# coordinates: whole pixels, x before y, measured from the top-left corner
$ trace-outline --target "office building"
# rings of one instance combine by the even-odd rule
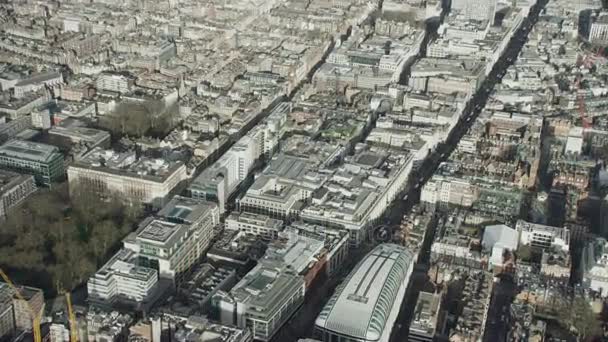
[[[213,236],[213,229],[219,222],[219,212],[216,204],[187,198],[176,197],[158,213],[159,218],[149,217],[140,223],[139,228],[123,240],[124,247],[138,254],[138,264],[158,270],[160,276],[179,283],[192,267],[204,254],[208,247]]]
[[[603,11],[598,15],[593,17],[589,33],[589,41],[594,44],[604,44],[608,43],[608,11]]]
[[[45,72],[31,75],[27,78],[22,80],[15,84],[14,89],[14,97],[19,98],[24,97],[26,93],[33,92],[43,89],[46,87],[52,87],[61,85],[63,82],[63,78],[61,72]]]
[[[423,186],[421,193],[421,202],[442,206],[451,205],[467,207],[470,207],[478,197],[478,192],[475,186],[464,180],[452,179],[443,179],[440,177],[435,176]]]
[[[129,314],[125,313],[121,314],[116,311],[89,310],[86,315],[86,323],[81,324],[86,327],[86,331],[85,333],[88,338],[88,341],[97,341],[118,342],[127,340],[128,328],[133,322],[133,317]]]
[[[451,10],[460,12],[462,16],[467,20],[488,21],[491,25],[494,21],[494,17],[496,10],[497,4],[497,0],[452,0],[451,5]]]
[[[93,128],[85,127],[79,123],[71,124],[70,121],[74,122],[75,120],[66,119],[48,131],[49,139],[56,145],[68,148],[72,147],[72,145],[80,145],[84,146],[88,149],[92,149],[96,147],[108,148],[110,147],[111,137],[109,132]]]
[[[123,248],[118,252],[101,268],[92,276],[88,279],[87,286],[89,300],[94,303],[97,302],[111,305],[115,302],[129,302],[139,304],[150,300],[158,286],[158,272],[153,268],[138,266],[136,253],[130,250]]]
[[[359,341],[363,342],[372,341],[384,342],[389,340],[395,321],[400,310],[415,262],[415,255],[404,247],[392,244],[384,244],[378,246],[363,258],[329,300],[315,321],[315,337],[325,342],[338,341]]]
[[[0,168],[0,221],[7,215],[10,209],[18,205],[37,190],[34,178],[32,175],[24,175],[9,171],[1,170]]]
[[[274,239],[283,228],[283,220],[274,219],[266,215],[243,212],[241,213],[233,213],[228,216],[225,221],[225,229],[241,231]]]
[[[260,263],[241,280],[229,293],[219,292],[213,299],[219,309],[222,324],[234,325],[241,328],[248,327],[252,332],[256,341],[269,341],[299,307],[304,302],[305,284],[303,277],[286,270],[280,266],[276,267],[269,263]]]
[[[419,295],[414,311],[414,315],[409,329],[408,340],[410,342],[431,342],[435,340],[436,336],[441,334],[444,330],[446,321],[446,312],[441,309],[442,295],[439,293],[431,293],[422,291]]]
[[[44,296],[41,289],[30,287],[17,285],[16,288],[23,300],[15,294],[14,289],[4,283],[0,283],[0,311],[3,311],[3,297],[4,299],[4,308],[7,304],[6,297],[10,297],[12,300],[12,307],[14,322],[14,328],[17,330],[32,330],[32,310],[37,316],[42,316],[45,307]],[[2,316],[0,316],[0,325],[2,325]]]
[[[190,228],[190,238],[196,242],[195,247],[195,258],[200,258],[210,246],[211,241],[214,237],[216,227],[220,222],[219,208],[216,203],[179,196],[174,196],[156,215],[168,221],[186,225]]]
[[[131,91],[134,85],[135,78],[131,75],[127,73],[103,72],[98,77],[96,81],[96,86],[98,90],[112,91],[123,94]]]
[[[225,213],[225,206],[228,202],[230,198],[240,185],[248,176],[256,160],[262,155],[264,151],[261,140],[263,135],[261,131],[253,132],[243,137],[212,165],[204,170],[192,183],[188,189],[190,195],[194,198],[200,198],[217,202],[221,213]]]
[[[16,140],[10,140],[0,147],[0,168],[17,171],[24,173],[33,174],[35,179],[38,184],[46,186],[50,186],[52,182],[58,181],[64,178],[65,174],[64,165],[64,159],[58,148],[53,146],[35,142]]]
[[[8,338],[14,334],[15,332],[14,314],[13,309],[12,292],[8,285],[4,283],[0,283],[0,341],[4,338]]]
[[[534,247],[545,249],[552,248],[560,250],[565,252],[569,251],[570,235],[570,230],[565,227],[555,227],[539,224],[530,223],[519,219],[515,227],[519,234],[519,243],[522,245],[530,245]]]
[[[129,201],[151,204],[156,207],[162,207],[167,201],[172,190],[181,182],[188,178],[186,167],[182,162],[178,162],[137,156],[135,151],[121,153],[97,147],[84,155],[68,167],[68,178],[71,190],[79,185],[103,195],[114,193]]]

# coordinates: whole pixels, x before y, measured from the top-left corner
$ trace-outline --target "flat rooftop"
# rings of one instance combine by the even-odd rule
[[[0,147],[0,155],[4,155],[9,157],[28,160],[43,163],[47,163],[62,155],[57,147],[50,145],[28,141],[16,140],[10,140]]]
[[[158,216],[167,218],[176,221],[184,223],[189,223],[196,222],[209,213],[210,211],[217,210],[218,207],[216,203],[206,201],[202,200],[179,196],[174,196],[169,203],[168,203],[158,212]]]
[[[157,219],[148,218],[141,223],[140,227],[136,233],[136,239],[145,242],[157,244],[167,245],[176,238],[179,231],[182,227],[182,225]]]
[[[410,331],[415,331],[430,335],[433,335],[436,329],[441,301],[441,295],[427,292],[420,292],[418,300],[416,305],[412,322],[410,326]]]
[[[304,286],[304,280],[301,276],[279,270],[261,263],[248,273],[233,289],[231,293],[238,301],[250,306],[256,307],[255,315],[264,316],[272,316],[276,313],[286,300],[292,296],[299,288]]]
[[[1,195],[18,185],[21,184],[29,178],[33,178],[33,175],[27,175],[14,172],[0,169],[0,195]]]
[[[168,161],[163,159],[151,158],[140,156],[138,157],[135,151],[119,152],[104,149],[100,147],[96,147],[83,156],[71,166],[82,168],[89,168],[122,175],[147,179],[155,181],[163,181],[170,176],[175,173],[177,169],[183,166],[182,161]]]

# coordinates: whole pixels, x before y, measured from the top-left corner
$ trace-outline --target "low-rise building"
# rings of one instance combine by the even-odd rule
[[[14,95],[17,99],[23,97],[26,93],[33,92],[37,91],[46,87],[52,87],[60,85],[63,83],[63,77],[61,73],[52,71],[54,72],[45,72],[37,74],[30,75],[28,78],[20,80],[14,87]]]
[[[535,224],[520,220],[516,224],[516,229],[519,233],[521,245],[529,245],[543,249],[555,248],[567,252],[569,251],[570,237],[570,230],[565,227],[555,227],[539,224]]]
[[[243,278],[229,293],[219,292],[214,299],[219,308],[221,322],[225,324],[234,325],[241,328],[249,328],[252,332],[255,339],[261,341],[269,341],[298,308],[302,305],[304,300],[305,286],[304,278],[284,268],[282,264],[276,265],[269,263],[260,263]]]
[[[182,162],[175,162],[138,156],[135,151],[121,153],[110,150],[104,150],[98,147],[87,153],[68,167],[68,178],[71,189],[79,185],[83,186],[93,191],[106,195],[116,193],[128,201],[152,204],[153,206],[160,207],[165,204],[172,190],[181,182],[188,178],[186,167]]]
[[[9,171],[0,170],[0,220],[2,220],[8,213],[10,209],[18,205],[37,190],[34,178],[32,175],[23,175]]]
[[[129,235],[124,241],[124,246],[138,254],[138,262],[142,265],[158,270],[160,276],[166,278],[179,282],[197,260],[203,255],[203,251],[200,247],[207,245],[209,240],[208,234],[197,234],[196,230],[187,225],[149,217],[142,222],[136,232]],[[200,239],[205,239],[207,243],[199,244]]]
[[[52,182],[58,181],[64,178],[65,174],[64,163],[64,158],[57,147],[40,143],[36,143],[28,141],[14,140],[10,140],[0,147],[0,168],[26,173],[32,174],[39,185],[50,186]]]
[[[105,305],[110,305],[121,302],[130,303],[137,305],[151,301],[156,293],[158,288],[158,271],[152,268],[139,266],[136,264],[137,260],[137,254],[131,250],[123,248],[118,252],[88,280],[87,285],[89,300],[93,303],[99,303]]]
[[[415,260],[414,254],[404,247],[391,244],[384,244],[378,246],[363,258],[329,300],[315,321],[315,337],[326,342],[341,340],[372,341],[389,341],[394,324],[401,307],[406,289],[409,283]]]
[[[10,338],[15,332],[15,325],[12,296],[11,295],[9,285],[4,283],[0,283],[0,339],[6,338]]]
[[[442,295],[439,293],[432,293],[422,291],[419,295],[414,312],[414,316],[409,329],[408,342],[431,342],[436,340],[437,336],[441,336],[444,332],[447,321],[446,312],[442,308]]]
[[[4,298],[5,308],[8,303],[6,297],[10,298],[12,302],[11,308],[14,321],[12,323],[14,324],[13,328],[20,331],[32,329],[32,312],[40,318],[44,312],[45,306],[44,296],[41,289],[25,286],[18,285],[15,289],[9,286],[4,283],[0,283],[0,303],[2,303],[2,298]],[[15,294],[15,290],[19,291],[19,295]],[[0,316],[0,322],[2,322],[2,316]],[[0,310],[2,310],[2,306],[0,306]]]
[[[225,229],[232,230],[243,231],[251,234],[258,235],[270,238],[274,238],[278,236],[278,234],[283,228],[283,220],[274,219],[266,215],[244,212],[241,213],[233,213],[228,216],[225,221]]]
[[[132,90],[134,86],[135,78],[131,75],[127,73],[103,72],[98,77],[96,81],[96,86],[98,90],[110,91],[119,93],[123,94],[128,93]]]

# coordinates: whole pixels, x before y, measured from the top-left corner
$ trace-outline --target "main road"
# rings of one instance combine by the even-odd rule
[[[517,58],[527,39],[528,34],[537,21],[541,10],[546,6],[548,0],[539,0],[530,10],[528,17],[524,19],[519,29],[515,32],[503,54],[495,64],[490,72],[463,110],[460,120],[450,133],[445,142],[441,144],[424,160],[415,177],[411,177],[411,185],[405,195],[393,205],[392,210],[409,210],[419,194],[419,189],[423,187],[436,171],[440,164],[448,159],[462,138],[471,127],[486,104],[489,96],[496,84],[501,82],[507,70]],[[413,281],[409,288],[390,341],[404,341],[407,335],[413,311],[418,294],[420,286]],[[511,303],[494,297],[493,304],[503,303],[489,313],[488,327],[492,332],[493,341],[505,340],[506,327],[502,325],[500,319],[494,315],[499,316],[505,312],[504,308]],[[387,216],[388,224],[398,224],[398,222],[389,222],[402,216],[393,212]],[[419,253],[427,253],[430,251],[419,251]]]

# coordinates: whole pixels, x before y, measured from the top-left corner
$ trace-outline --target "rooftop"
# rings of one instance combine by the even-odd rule
[[[106,150],[100,147],[96,147],[86,154],[71,166],[90,168],[101,170],[105,172],[112,172],[133,177],[146,178],[155,181],[163,181],[176,172],[179,168],[183,166],[183,163],[179,161],[169,161],[162,159],[149,158],[140,156],[134,151],[122,152],[118,152],[111,150]]]
[[[10,140],[0,147],[0,155],[4,155],[9,157],[44,163],[47,163],[57,158],[62,156],[57,147],[45,144],[19,140]]]
[[[274,316],[281,307],[286,299],[292,295],[295,291],[303,291],[304,287],[304,281],[303,277],[292,273],[276,269],[264,263],[260,263],[252,270],[232,289],[231,293],[236,300],[247,305],[256,308],[252,311],[257,315],[270,317]]]
[[[0,195],[16,186],[16,185],[20,184],[25,180],[34,176],[29,175],[23,175],[15,172],[4,170],[0,170]]]
[[[385,244],[377,247],[360,262],[330,299],[316,320],[316,326],[352,338],[367,340],[378,340],[383,335],[391,311],[399,309],[402,298],[396,298],[399,288],[407,285],[414,260],[414,254],[405,248],[397,245]]]
[[[183,223],[190,223],[197,222],[204,218],[211,211],[217,210],[217,204],[202,200],[179,196],[174,196],[157,214],[158,216],[166,218],[172,221]]]
[[[420,292],[414,312],[414,316],[410,328],[410,332],[414,331],[433,336],[438,324],[438,318],[440,313],[441,295],[436,293]]]
[[[170,222],[158,219],[148,218],[141,223],[136,233],[136,240],[140,242],[167,247],[171,247],[186,233],[187,227],[184,225]]]

